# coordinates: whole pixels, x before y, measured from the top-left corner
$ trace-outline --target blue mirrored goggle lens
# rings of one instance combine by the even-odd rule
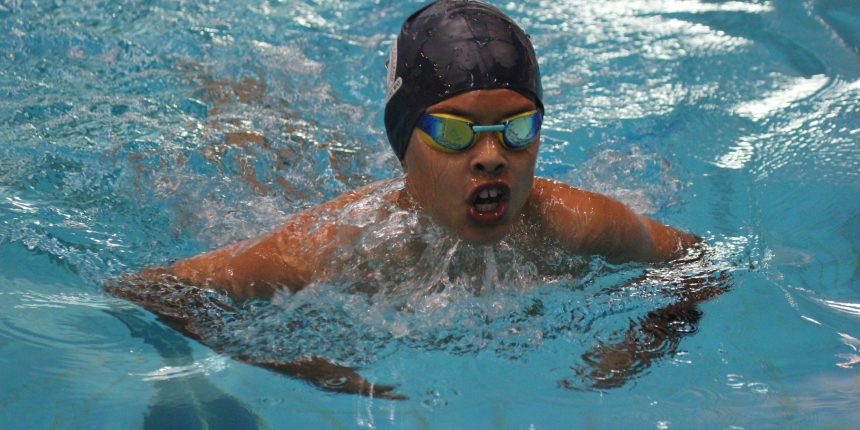
[[[518,149],[523,148],[529,145],[536,139],[541,127],[541,115],[539,110],[531,114],[515,118],[505,122],[505,129],[503,134],[506,145],[513,149]]]
[[[477,126],[465,121],[445,116],[430,114],[422,114],[418,122],[417,127],[431,138],[439,147],[449,151],[459,151],[467,149],[474,142],[475,134],[481,132],[492,131],[501,132],[505,146],[511,149],[521,149],[526,147],[535,140],[540,130],[542,119],[540,111],[533,111],[511,119],[501,124],[489,126]]]
[[[453,119],[424,114],[419,121],[419,128],[426,133],[440,146],[446,149],[454,151],[464,150],[469,147],[474,139],[475,134],[471,128],[469,123]]]

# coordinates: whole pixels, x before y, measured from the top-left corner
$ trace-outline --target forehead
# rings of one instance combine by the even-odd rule
[[[445,113],[460,116],[471,119],[477,122],[494,122],[525,112],[536,109],[535,104],[528,98],[516,91],[508,89],[491,89],[487,90],[474,90],[446,99],[427,108],[426,113]]]

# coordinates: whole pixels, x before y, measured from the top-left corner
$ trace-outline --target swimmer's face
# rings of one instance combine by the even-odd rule
[[[531,191],[538,149],[539,134],[532,145],[520,150],[507,149],[499,139],[498,132],[478,132],[472,146],[461,152],[442,152],[423,141],[422,135],[414,129],[403,162],[408,192],[436,222],[455,232],[467,242],[479,244],[495,243],[505,237],[522,211]],[[443,113],[468,119],[477,125],[495,125],[517,115],[537,109],[533,102],[515,91],[506,89],[473,90],[428,107],[426,114]]]

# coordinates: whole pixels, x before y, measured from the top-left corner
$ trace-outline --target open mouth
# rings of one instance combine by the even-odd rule
[[[470,200],[472,202],[469,208],[469,214],[473,220],[483,223],[500,221],[504,217],[507,207],[507,201],[511,190],[504,184],[490,184],[479,188],[474,191]]]
[[[490,212],[496,209],[504,195],[504,193],[499,187],[493,187],[488,189],[486,188],[481,191],[480,192],[474,204],[478,212]]]

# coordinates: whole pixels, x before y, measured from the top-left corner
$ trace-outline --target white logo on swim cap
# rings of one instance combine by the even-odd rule
[[[386,98],[385,103],[387,104],[393,96],[402,86],[402,80],[400,77],[396,77],[397,57],[397,40],[395,40],[391,49],[387,67],[386,92]]]

